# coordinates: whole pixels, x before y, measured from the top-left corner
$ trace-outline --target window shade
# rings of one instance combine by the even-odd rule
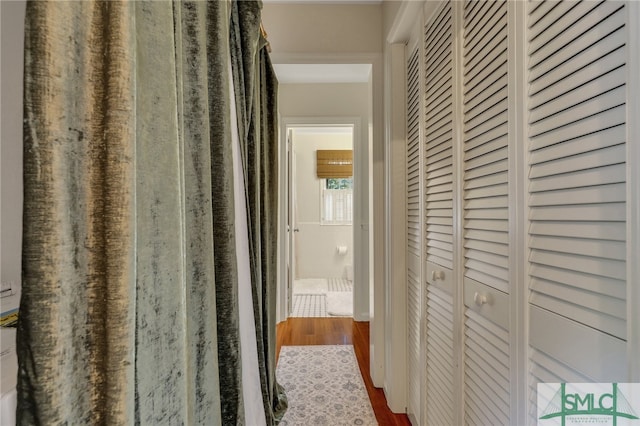
[[[353,150],[317,150],[317,177],[321,179],[326,178],[344,178],[353,176]]]

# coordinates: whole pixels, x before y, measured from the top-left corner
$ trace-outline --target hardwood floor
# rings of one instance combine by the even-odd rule
[[[356,322],[351,318],[290,318],[285,322],[278,324],[277,329],[276,356],[279,357],[281,346],[300,345],[329,345],[352,344],[354,349],[369,397],[378,422],[380,426],[411,425],[406,414],[395,414],[391,412],[387,405],[383,390],[374,387],[370,377],[370,365],[369,322]]]

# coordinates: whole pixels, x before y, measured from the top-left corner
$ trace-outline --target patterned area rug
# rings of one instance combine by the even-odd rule
[[[378,425],[351,345],[321,346],[282,346],[276,372],[278,382],[284,386],[289,402],[289,408],[280,424],[285,426],[312,425]]]

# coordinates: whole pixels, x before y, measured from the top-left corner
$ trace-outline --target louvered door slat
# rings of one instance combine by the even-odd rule
[[[427,179],[431,173],[436,173],[443,169],[451,169],[452,165],[450,160],[441,162],[452,156],[452,152],[450,144],[450,134],[448,130],[452,122],[448,122],[437,131],[425,132],[425,138],[429,138],[430,143],[426,150],[426,158],[425,163],[431,166],[427,175]]]
[[[426,224],[425,249],[427,263],[450,269],[453,267],[453,103],[453,24],[451,3],[444,3],[425,27],[425,85],[424,89],[425,111],[424,119],[425,127],[424,137],[425,211],[424,220]],[[428,281],[426,299],[426,394],[424,411],[426,415],[425,424],[453,424],[453,376],[454,372],[453,357],[453,301],[451,295]]]
[[[452,164],[452,132],[453,128],[452,85],[452,28],[451,5],[446,5],[425,30],[425,50],[427,54],[425,60],[426,79],[425,84],[425,139],[426,209],[427,237],[426,246],[427,260],[452,269],[452,253],[434,243],[444,238],[434,239],[433,235],[443,231],[452,236],[452,220],[453,212],[451,208],[444,209],[436,208],[430,204],[429,195],[440,194],[439,200],[452,200],[453,183]],[[445,228],[428,229],[430,224],[448,226]]]
[[[508,418],[504,413],[504,409],[501,404],[497,403],[501,399],[494,394],[488,385],[482,382],[482,379],[478,378],[476,374],[470,373],[465,379],[465,393],[468,400],[465,408],[467,412],[472,407],[479,407],[474,412],[479,415],[482,414],[489,420],[481,425],[508,425]],[[471,370],[473,366],[469,364],[467,369]],[[485,409],[482,411],[478,410],[481,406]]]
[[[466,407],[466,423],[472,425],[482,425],[491,424],[487,417],[484,416],[483,411],[481,407],[477,407],[474,402],[469,402]]]
[[[503,386],[506,383],[500,383],[500,379],[497,380],[493,374],[495,370],[485,362],[483,362],[478,354],[475,354],[475,356],[466,358],[466,362],[469,367],[468,377],[471,377],[473,381],[482,386],[485,393],[489,394],[492,399],[499,405],[502,411],[508,410],[508,393],[509,389],[504,389]]]
[[[624,261],[626,256],[626,246],[624,241],[596,240],[587,240],[581,239],[581,245],[575,244],[576,238],[566,238],[555,236],[536,236],[531,239],[531,247],[540,250],[555,251],[609,259],[619,260]]]
[[[451,120],[451,116],[450,114],[452,102],[451,95],[445,92],[446,88],[452,83],[450,78],[442,83],[443,85],[442,92],[438,92],[434,93],[429,97],[430,101],[426,108],[426,117],[428,117],[425,124],[427,130],[426,135],[433,139],[443,134],[443,128],[446,132],[447,125]],[[435,142],[432,146],[438,146]]]
[[[501,95],[502,89],[506,84],[506,75],[492,75],[489,81],[483,80],[480,84],[487,87],[480,92],[473,90],[468,92],[474,92],[474,97],[469,96],[468,99],[464,106],[464,115],[465,123],[469,123],[471,120],[479,115],[490,106],[492,106],[500,102],[504,99]],[[491,81],[495,78],[495,81]]]
[[[531,264],[531,274],[534,280],[540,280],[564,286],[575,286],[576,281],[580,283],[580,288],[590,292],[605,295],[609,295],[614,298],[620,299],[624,299],[626,296],[624,283],[614,278],[596,276],[580,271],[561,269],[549,265]]]
[[[626,317],[625,302],[624,297],[619,299],[612,297],[608,297],[603,303],[602,299],[603,293],[585,293],[581,294],[581,289],[571,286],[566,286],[540,279],[534,279],[531,286],[536,288],[536,295],[534,295],[533,300],[538,297],[547,297],[556,301],[547,300],[548,303],[556,303],[565,307],[560,312],[566,315],[570,312],[570,306],[578,305],[588,309],[576,310],[576,315],[585,315],[584,318],[591,317],[595,321],[602,321],[593,317],[596,315],[606,314],[605,318],[611,324],[616,324],[617,327],[623,327]],[[567,300],[579,301],[579,303],[568,303]],[[584,320],[579,322],[584,323],[588,322]]]
[[[407,126],[408,130],[407,149],[407,299],[407,372],[408,384],[407,391],[407,414],[420,421],[421,395],[421,376],[422,366],[424,362],[421,358],[421,328],[422,318],[421,305],[423,297],[421,289],[422,280],[421,275],[422,217],[420,193],[421,178],[420,173],[420,98],[419,51],[416,47],[408,56],[407,71]]]
[[[481,84],[481,82],[492,77],[497,78],[501,69],[506,64],[502,61],[498,60],[497,62],[483,63],[479,68],[479,72],[471,76],[468,81],[471,85]],[[499,53],[503,53],[504,49],[506,49],[506,39],[500,46]],[[500,57],[504,57],[503,55]]]
[[[499,219],[505,219],[507,216],[502,213],[504,213],[503,209],[508,207],[507,185],[503,184],[471,189],[465,194],[466,206],[467,211],[490,209],[490,218]]]
[[[478,363],[484,363],[486,369],[495,371],[495,377],[501,381],[501,384],[508,388],[508,368],[509,363],[508,348],[508,341],[504,340],[500,340],[496,341],[497,337],[490,332],[497,327],[493,324],[480,324],[474,320],[473,316],[479,316],[479,314],[471,310],[467,310],[466,317],[466,329],[465,333],[467,337],[465,344],[474,351],[477,357],[470,357]],[[498,333],[503,334],[500,329],[498,327]]]
[[[623,126],[625,123],[625,107],[622,105],[611,109],[600,112],[596,115],[566,124],[565,125],[545,134],[530,134],[530,149],[531,151],[563,142],[573,140],[591,135],[597,132],[601,132],[616,126]]]
[[[549,235],[571,237],[581,237],[589,239],[602,239],[606,238],[611,241],[625,241],[626,237],[625,230],[614,223],[603,223],[598,226],[593,226],[597,223],[583,222],[566,223],[561,221],[553,222],[552,221],[541,222],[533,223],[530,228],[530,232],[534,235]]]
[[[607,278],[613,278],[621,280],[626,280],[625,262],[615,260],[600,258],[595,258],[564,252],[551,252],[543,250],[533,250],[530,260],[533,264],[546,265],[570,271],[580,271]],[[576,239],[576,243],[580,243],[580,239]],[[574,285],[580,287],[579,282]]]
[[[468,410],[468,407],[472,404],[471,401],[480,407],[485,407],[483,412],[488,420],[486,423],[482,423],[482,425],[508,425],[508,418],[491,398],[492,394],[485,392],[486,386],[474,382],[473,375],[465,377],[465,393],[468,400],[465,409]]]
[[[503,10],[498,3],[492,3],[490,8],[482,7],[475,8],[470,6],[474,13],[467,13],[466,8],[464,14],[464,20],[467,24],[464,29],[464,47],[468,47],[471,42],[477,42],[477,35],[489,32],[495,27],[495,20],[505,15]],[[467,4],[473,5],[475,3],[471,2]]]
[[[465,57],[465,79],[476,85],[476,79],[480,80],[479,76],[481,76],[486,67],[491,67],[484,75],[484,77],[494,75],[495,69],[499,67],[500,63],[505,60],[505,53],[507,49],[507,42],[506,35],[498,29],[493,29],[497,33],[491,37],[483,37],[478,40],[479,45],[472,45],[468,46],[470,50]],[[504,26],[506,23],[506,15],[497,24]]]
[[[558,6],[559,6],[560,2],[556,1],[540,0],[534,0],[529,2],[529,18],[528,23],[529,29],[536,25],[539,21],[553,9]]]
[[[489,97],[484,101],[481,108],[470,110],[465,114],[464,129],[465,133],[475,129],[478,134],[482,134],[496,127],[500,122],[495,122],[495,120],[500,120],[504,118],[499,116],[499,115],[507,110],[508,106],[506,101],[502,92],[497,92]],[[487,118],[494,118],[493,122]]]
[[[571,205],[578,204],[584,204],[585,199],[597,200],[601,203],[605,203],[624,202],[626,197],[626,185],[623,183],[608,183],[596,186],[572,187],[565,189],[559,189],[551,191],[540,192],[531,196],[531,206]]]
[[[488,275],[492,275],[503,280],[507,280],[508,276],[508,261],[505,260],[505,256],[488,252],[490,246],[486,246],[479,250],[468,250],[468,258],[466,264],[468,268],[473,269]]]
[[[563,27],[554,22],[551,26],[536,28],[541,30],[534,38],[530,36],[529,40],[538,41],[541,47],[536,50],[529,48],[529,54],[530,58],[529,67],[534,69],[544,61],[546,67],[553,68],[561,62],[561,57],[554,57],[557,52],[568,49],[575,53],[580,52],[586,47],[599,40],[602,36],[610,33],[625,23],[616,12],[620,12],[624,6],[619,2],[582,2],[591,9],[589,13],[569,27]],[[554,35],[556,29],[562,30],[558,35]],[[593,27],[602,26],[594,32]],[[531,78],[535,79],[537,74],[532,74]],[[549,21],[549,15],[544,19]],[[568,4],[574,2],[562,2]]]
[[[472,14],[476,14],[478,10],[477,5],[478,7],[478,2],[468,2],[464,4],[463,13],[463,17],[466,19],[473,19]]]
[[[480,229],[468,229],[465,235],[467,236],[466,240],[488,241],[493,243],[506,245],[509,240],[509,235],[503,232],[496,232],[484,231]],[[508,248],[507,251],[508,254]]]
[[[533,169],[530,177],[536,179],[532,184],[536,186],[535,191],[554,190],[568,188],[575,188],[600,184],[603,185],[624,182],[624,175],[620,175],[615,166],[625,161],[625,145],[616,139],[601,143],[606,147],[584,152],[582,150],[589,147],[584,147],[580,144],[570,141],[564,144],[564,148],[560,148],[538,155],[532,154],[531,159],[536,161],[537,167]],[[576,173],[581,173],[581,180],[572,179]],[[573,148],[575,152],[571,156],[569,150]],[[560,176],[568,179],[556,179]]]
[[[464,191],[462,195],[464,224],[463,231],[465,293],[474,290],[466,285],[468,281],[505,293],[509,293],[509,207],[510,203],[508,180],[509,139],[508,118],[509,99],[507,12],[507,2],[481,2],[465,1],[465,9],[475,2],[474,14],[466,14],[463,20],[463,85],[462,110]],[[464,319],[465,335],[465,361],[464,370],[465,420],[467,424],[508,424],[510,413],[509,380],[509,332],[476,312],[467,308]]]
[[[465,316],[465,351],[466,355],[465,360],[465,411],[468,423],[473,423],[469,417],[470,413],[474,413],[477,417],[482,416],[486,419],[486,424],[509,424],[509,418],[509,333],[501,327],[484,318],[476,312],[467,308]]]
[[[446,43],[445,45],[439,46],[432,53],[433,56],[431,58],[432,62],[430,67],[425,70],[429,73],[431,86],[427,88],[427,93],[429,93],[431,97],[436,98],[442,95],[444,89],[450,76],[447,70],[452,66],[451,59],[447,54],[446,47],[447,49]]]
[[[555,22],[550,24],[548,20],[541,21],[541,25],[531,26],[531,33],[532,38],[530,42],[529,49],[530,53],[536,52],[543,46],[548,39],[553,39],[558,36],[560,31],[568,29],[574,24],[578,23],[592,9],[596,2],[582,2],[569,1],[565,2],[561,2],[554,11]],[[540,33],[545,35],[539,38]]]
[[[530,96],[530,104],[531,114],[529,118],[529,122],[536,122],[547,117],[552,113],[565,110],[588,100],[596,95],[605,93],[619,87],[620,83],[625,77],[619,74],[624,74],[621,68],[625,61],[623,49],[618,48],[604,57],[590,63],[580,71],[570,74],[572,78],[561,80],[557,83],[547,85],[544,90]]]
[[[552,106],[550,104],[543,112],[548,118],[530,124],[532,135],[538,135],[559,129],[567,125],[567,123],[575,123],[582,122],[588,119],[597,118],[598,114],[603,111],[609,110],[624,104],[625,91],[625,87],[618,87],[606,93],[600,94],[584,102],[558,112],[554,113],[549,110]]]
[[[477,9],[479,12],[473,15],[468,15],[464,18],[465,22],[464,33],[464,48],[468,50],[473,50],[474,46],[483,40],[491,40],[499,31],[495,30],[497,21],[506,15],[505,11],[498,2],[491,2],[490,7],[481,7]]]
[[[465,240],[464,247],[479,250],[487,250],[491,253],[498,253],[507,256],[508,254],[508,248],[503,244],[494,243],[489,241],[489,236],[485,235],[486,238],[476,240],[472,238],[468,238]]]
[[[544,163],[561,158],[570,157],[580,154],[625,143],[626,131],[624,125],[617,125],[594,134],[588,134],[576,139],[568,140],[560,144],[541,147],[530,153],[530,162],[541,165]]]
[[[530,378],[531,378],[529,390],[530,396],[529,403],[530,409],[528,414],[532,425],[538,423],[537,404],[537,383],[556,383],[565,382],[582,383],[593,382],[595,379],[579,373],[540,351],[534,349],[530,349],[529,360],[530,358]]]
[[[543,352],[532,349],[531,351],[530,358],[532,362],[532,373],[540,378],[543,382],[552,383],[562,382],[563,378],[567,378],[569,382],[575,382],[582,383],[591,381],[594,379],[579,373],[563,364],[557,360],[550,357]]]
[[[452,342],[453,324],[452,297],[434,286],[429,286],[427,297],[427,343],[427,420],[429,424],[452,424],[453,398],[453,366],[451,362],[453,358],[453,346]]]
[[[596,341],[608,342],[607,354],[626,355],[624,340],[627,334],[626,281],[626,219],[626,104],[627,93],[626,2],[580,2],[560,2],[554,5],[528,6],[528,65],[529,197],[529,243],[530,335],[531,389],[540,381],[564,382],[599,381],[599,372],[604,368],[602,359],[586,357],[576,346],[583,339],[590,340],[590,347],[600,347]],[[552,344],[566,330],[565,345]],[[572,347],[578,358],[574,359],[566,347]],[[625,362],[615,364],[618,369],[624,369]],[[555,330],[553,339],[548,333],[549,328]],[[613,380],[609,371],[605,382]],[[584,336],[579,340],[575,332]]]
[[[624,170],[620,170],[617,164],[607,166],[603,166],[593,169],[579,170],[564,174],[540,177],[530,184],[530,191],[537,192],[555,190],[559,188],[578,188],[590,185],[603,185],[624,182],[625,178]]]
[[[571,50],[564,50],[555,54],[552,59],[558,61],[558,65],[543,72],[542,66],[535,78],[531,80],[536,82],[539,86],[538,90],[544,91],[560,82],[572,83],[566,78],[577,70],[582,69],[589,64],[602,59],[617,56],[619,51],[625,44],[625,35],[622,27],[607,35],[595,44],[589,46],[583,49],[580,55],[575,55],[575,51]],[[610,53],[601,57],[601,48]],[[530,95],[535,95],[538,93],[530,90]]]
[[[560,220],[564,219],[570,222],[572,217],[577,221],[587,221],[618,222],[623,225],[626,217],[626,208],[625,203],[599,203],[595,200],[589,204],[558,206],[532,207],[531,212],[532,216],[535,216],[535,221]]]
[[[505,159],[487,164],[481,167],[471,168],[465,169],[465,175],[467,179],[465,181],[465,186],[470,188],[475,185],[474,180],[475,178],[483,176],[488,176],[492,174],[498,174],[504,172],[508,170],[508,161]]]
[[[479,82],[475,86],[466,88],[468,90],[464,93],[466,101],[464,107],[464,113],[466,114],[476,108],[482,108],[482,103],[486,100],[488,96],[500,91],[503,87],[507,85],[507,75],[506,72],[501,75],[496,74],[496,75]]]
[[[605,30],[610,29],[612,26],[606,23],[598,29],[597,34],[590,34],[590,31],[585,31],[585,29],[592,29],[604,20],[609,19],[616,10],[620,9],[620,5],[615,2],[593,1],[591,2],[585,2],[581,5],[576,2],[560,2],[559,8],[554,10],[551,15],[544,16],[542,20],[535,25],[529,27],[529,32],[528,36],[529,42],[529,55],[533,55],[540,52],[548,46],[550,51],[556,51],[565,46],[570,45],[582,36],[596,36],[606,34]],[[583,12],[581,20],[565,25],[560,24],[563,13],[578,5]],[[537,61],[530,64],[534,66],[540,62]]]
[[[502,185],[505,179],[503,175],[507,171],[498,171],[494,170],[490,171],[486,171],[486,168],[479,168],[474,170],[479,173],[475,174],[473,179],[469,180],[464,183],[464,190],[470,190],[476,188],[488,187],[496,185]],[[485,171],[485,173],[481,172]]]
[[[506,161],[504,157],[507,155],[508,151],[507,147],[503,147],[499,149],[491,151],[484,155],[468,159],[465,163],[465,171],[485,167],[484,171],[479,171],[479,174],[487,173],[490,170],[502,171],[503,163]],[[472,173],[468,173],[465,179],[473,179]]]

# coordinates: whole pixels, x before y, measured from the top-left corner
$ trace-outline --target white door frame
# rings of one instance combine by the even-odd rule
[[[368,320],[369,297],[368,292],[368,276],[361,273],[364,268],[368,268],[368,253],[367,246],[363,247],[361,234],[367,230],[368,223],[361,218],[368,218],[368,205],[362,202],[362,191],[366,191],[369,185],[366,163],[368,159],[367,141],[362,139],[361,117],[342,117],[282,117],[280,121],[280,182],[279,186],[280,191],[279,204],[280,213],[279,240],[279,269],[277,315],[278,322],[285,321],[290,313],[287,265],[289,253],[290,239],[294,229],[287,230],[287,212],[289,201],[287,160],[290,147],[287,138],[289,129],[303,127],[332,127],[353,126],[354,182],[353,252],[354,274],[354,319],[359,322]]]

